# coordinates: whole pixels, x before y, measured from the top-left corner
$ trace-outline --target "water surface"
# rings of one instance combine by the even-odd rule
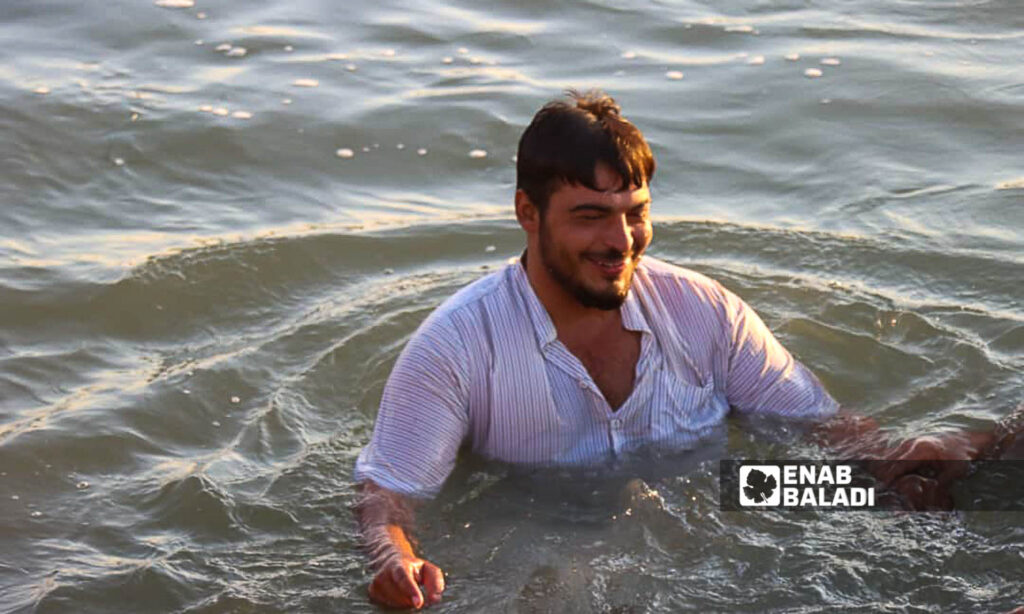
[[[1024,168],[1021,164],[1024,14],[1014,0],[799,2],[440,2],[210,1],[176,9],[143,2],[5,1],[0,14],[0,356],[0,612],[373,612],[364,595],[369,577],[350,515],[353,459],[369,437],[384,381],[404,343],[427,314],[450,294],[518,254],[524,240],[511,215],[516,140],[535,110],[566,87],[601,87],[613,94],[651,142],[660,167],[654,182],[655,256],[710,274],[746,299],[839,400],[902,435],[984,426],[1021,403],[1024,386]],[[440,497],[421,512],[423,553],[450,573],[443,612],[880,611],[1005,611],[1024,603],[1021,516],[1008,514],[734,514],[718,512],[715,455],[720,449],[647,472],[567,480],[553,474],[525,480],[467,458]],[[733,458],[814,455],[814,448],[750,435],[733,425],[725,453]]]

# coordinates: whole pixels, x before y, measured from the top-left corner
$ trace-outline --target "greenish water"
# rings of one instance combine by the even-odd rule
[[[903,435],[985,425],[1016,407],[1024,395],[1024,113],[1024,12],[1014,0],[959,2],[687,2],[467,3],[203,2],[179,10],[142,2],[5,1],[0,11],[0,329],[0,612],[373,612],[365,597],[368,575],[349,511],[354,457],[370,435],[381,388],[400,349],[422,319],[451,293],[519,253],[524,240],[511,215],[515,143],[535,109],[566,87],[603,87],[647,134],[657,157],[654,255],[710,274],[744,297],[840,401]],[[552,475],[525,482],[472,460],[463,463],[438,501],[421,512],[423,553],[450,573],[442,612],[898,611],[1006,611],[1023,604],[1024,536],[1020,514],[726,514],[717,509],[717,446],[627,485],[629,475],[570,482]],[[777,443],[732,429],[726,453],[732,457],[815,456],[814,448]]]

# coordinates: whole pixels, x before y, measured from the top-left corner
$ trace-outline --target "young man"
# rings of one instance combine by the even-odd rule
[[[453,468],[458,449],[465,444],[487,458],[532,465],[581,465],[621,457],[646,446],[681,451],[720,431],[729,412],[766,414],[822,422],[837,415],[838,407],[811,372],[791,357],[748,305],[713,279],[643,255],[652,238],[649,183],[656,169],[653,154],[640,131],[620,115],[620,107],[607,95],[570,93],[571,101],[549,103],[539,111],[519,141],[515,214],[527,237],[526,250],[517,262],[464,288],[439,307],[418,329],[398,360],[384,390],[372,440],[359,457],[354,475],[364,491],[357,512],[376,573],[369,596],[386,605],[416,608],[439,601],[445,582],[440,568],[416,556],[405,532],[411,525],[410,499],[434,497]],[[900,458],[968,458],[985,441],[960,439],[954,442],[916,440],[900,452]],[[870,420],[848,418],[830,421],[819,433],[830,444],[864,441],[862,435],[875,429]]]

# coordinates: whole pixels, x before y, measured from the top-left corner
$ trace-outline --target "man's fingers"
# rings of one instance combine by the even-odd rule
[[[893,482],[906,475],[919,472],[934,461],[945,458],[942,442],[933,437],[920,437],[901,442],[894,450],[883,459],[875,461],[877,469],[872,472],[887,486],[891,486]]]
[[[441,569],[429,562],[425,562],[422,567],[421,574],[421,579],[423,586],[423,590],[428,603],[436,603],[440,600],[441,594],[444,590],[445,584],[443,573]]]
[[[390,565],[380,571],[371,583],[369,590],[369,595],[372,600],[390,607],[403,608],[420,608],[425,603],[422,595],[412,578],[412,571],[405,565]]]
[[[870,461],[869,466],[871,471],[885,486],[889,486],[906,472],[902,470],[905,465],[899,462],[892,462],[905,456],[909,447],[905,441],[897,445],[897,447],[877,460]]]
[[[937,478],[940,484],[944,485],[948,485],[954,481],[969,474],[971,465],[969,461],[948,461],[942,464],[942,469]]]
[[[420,608],[424,603],[424,599],[417,582],[413,575],[414,571],[407,565],[395,566],[392,571],[392,576],[399,591],[410,598],[413,607]]]
[[[890,486],[897,480],[919,468],[924,463],[919,460],[901,460],[892,459],[888,460],[871,461],[872,473],[886,486]]]
[[[400,591],[388,572],[377,576],[371,584],[369,590],[369,595],[371,600],[386,606],[395,608],[412,607],[413,603],[411,598]]]
[[[949,510],[953,508],[953,499],[949,493],[936,479],[928,478],[914,474],[905,476],[894,482],[891,488],[900,494],[912,510]]]
[[[411,607],[416,609],[439,602],[445,585],[442,571],[435,565],[421,559],[415,559],[400,563],[394,563],[380,570],[370,585],[369,593],[371,600],[393,607]],[[419,588],[423,584],[423,591]]]

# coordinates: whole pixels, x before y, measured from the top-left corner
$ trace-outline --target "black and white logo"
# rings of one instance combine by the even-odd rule
[[[745,465],[740,468],[739,476],[740,480],[740,505],[745,506],[778,506],[781,501],[781,474],[779,466],[769,465]]]
[[[738,474],[738,500],[740,507],[840,509],[871,508],[875,507],[875,490],[873,486],[854,483],[853,466],[849,464],[812,461],[782,461],[777,464],[740,464]]]

